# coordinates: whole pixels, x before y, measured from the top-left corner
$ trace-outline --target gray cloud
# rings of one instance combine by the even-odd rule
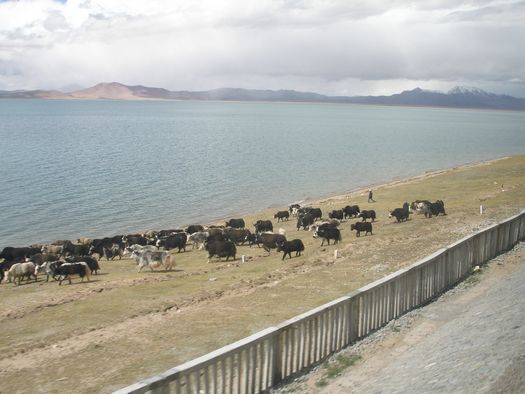
[[[174,89],[204,89],[227,86],[234,87],[310,90],[330,94],[347,94],[390,93],[420,85],[425,88],[447,89],[456,84],[468,84],[525,97],[525,25],[525,1],[371,1],[351,2],[340,0],[331,1],[220,1],[175,3],[170,1],[132,3],[115,0],[99,3],[87,0],[77,4],[50,2],[36,10],[29,1],[17,6],[0,3],[0,88],[54,88],[71,84],[87,86],[102,81],[119,81],[132,84],[146,84]],[[13,12],[13,18],[8,19],[5,12]]]
[[[498,24],[504,23],[505,24],[523,24],[523,16],[525,12],[525,1],[520,1],[512,2],[500,2],[495,4],[487,2],[479,4],[475,7],[471,7],[451,12],[446,17],[458,21],[462,21],[478,23],[483,22],[492,21]]]

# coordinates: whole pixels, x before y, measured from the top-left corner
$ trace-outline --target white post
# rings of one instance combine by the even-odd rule
[[[242,263],[245,263],[245,255],[242,255],[241,258]]]
[[[334,250],[334,259],[335,261],[338,257],[338,250],[336,250],[338,249]]]
[[[484,206],[480,205],[480,215],[484,214],[483,213],[483,207]]]

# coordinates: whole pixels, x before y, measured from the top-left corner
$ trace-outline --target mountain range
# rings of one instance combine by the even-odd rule
[[[236,101],[309,102],[346,103],[398,106],[418,106],[495,109],[518,110],[525,110],[525,99],[491,93],[475,88],[457,87],[446,93],[426,90],[417,88],[388,96],[329,96],[315,93],[290,90],[265,90],[230,88],[225,88],[202,91],[172,91],[161,88],[147,87],[139,85],[133,86],[114,82],[110,83],[100,83],[92,87],[71,92],[63,92],[56,90],[30,90],[0,91],[0,99],[88,99],[131,100],[211,100]]]

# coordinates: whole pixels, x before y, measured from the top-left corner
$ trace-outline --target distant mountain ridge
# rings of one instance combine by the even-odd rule
[[[267,101],[290,102],[320,102],[362,104],[397,106],[426,106],[439,107],[525,110],[525,99],[486,92],[478,88],[462,87],[457,87],[446,93],[425,90],[417,88],[388,96],[330,96],[309,92],[301,92],[293,90],[266,90],[231,88],[223,88],[204,91],[172,91],[162,88],[148,87],[140,85],[130,86],[115,82],[110,83],[100,83],[92,87],[67,93],[54,90],[10,91],[0,91],[0,98],[23,99],[70,99],[149,100],[212,100],[235,101]]]

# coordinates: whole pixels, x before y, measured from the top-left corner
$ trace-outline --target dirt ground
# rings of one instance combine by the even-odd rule
[[[378,217],[374,225],[374,235],[357,237],[349,229],[355,218],[341,224],[343,241],[339,244],[320,246],[320,241],[312,238],[312,232],[295,230],[295,220],[273,225],[285,229],[288,239],[301,238],[307,248],[302,256],[282,261],[281,256],[274,251],[269,255],[258,247],[239,246],[236,261],[207,263],[206,251],[188,249],[187,253],[172,253],[176,266],[172,272],[137,272],[134,262],[128,259],[111,262],[101,261],[101,273],[88,283],[76,281],[71,285],[40,281],[17,286],[0,284],[0,322],[3,334],[0,338],[0,393],[47,392],[110,392],[204,354],[336,298],[401,268],[462,237],[521,211],[525,206],[525,155],[437,172],[373,187],[376,203],[367,203],[367,191],[363,190],[309,202],[309,206],[321,206],[325,217],[329,211],[357,203],[363,209],[375,209]],[[428,219],[414,214],[407,223],[397,223],[388,217],[388,210],[417,199],[444,200],[448,215]],[[244,217],[247,223],[254,223],[256,219],[268,219],[282,208],[258,212]],[[240,255],[245,255],[245,263],[241,262]],[[485,207],[480,216],[480,205]],[[337,248],[338,258],[333,258]]]

